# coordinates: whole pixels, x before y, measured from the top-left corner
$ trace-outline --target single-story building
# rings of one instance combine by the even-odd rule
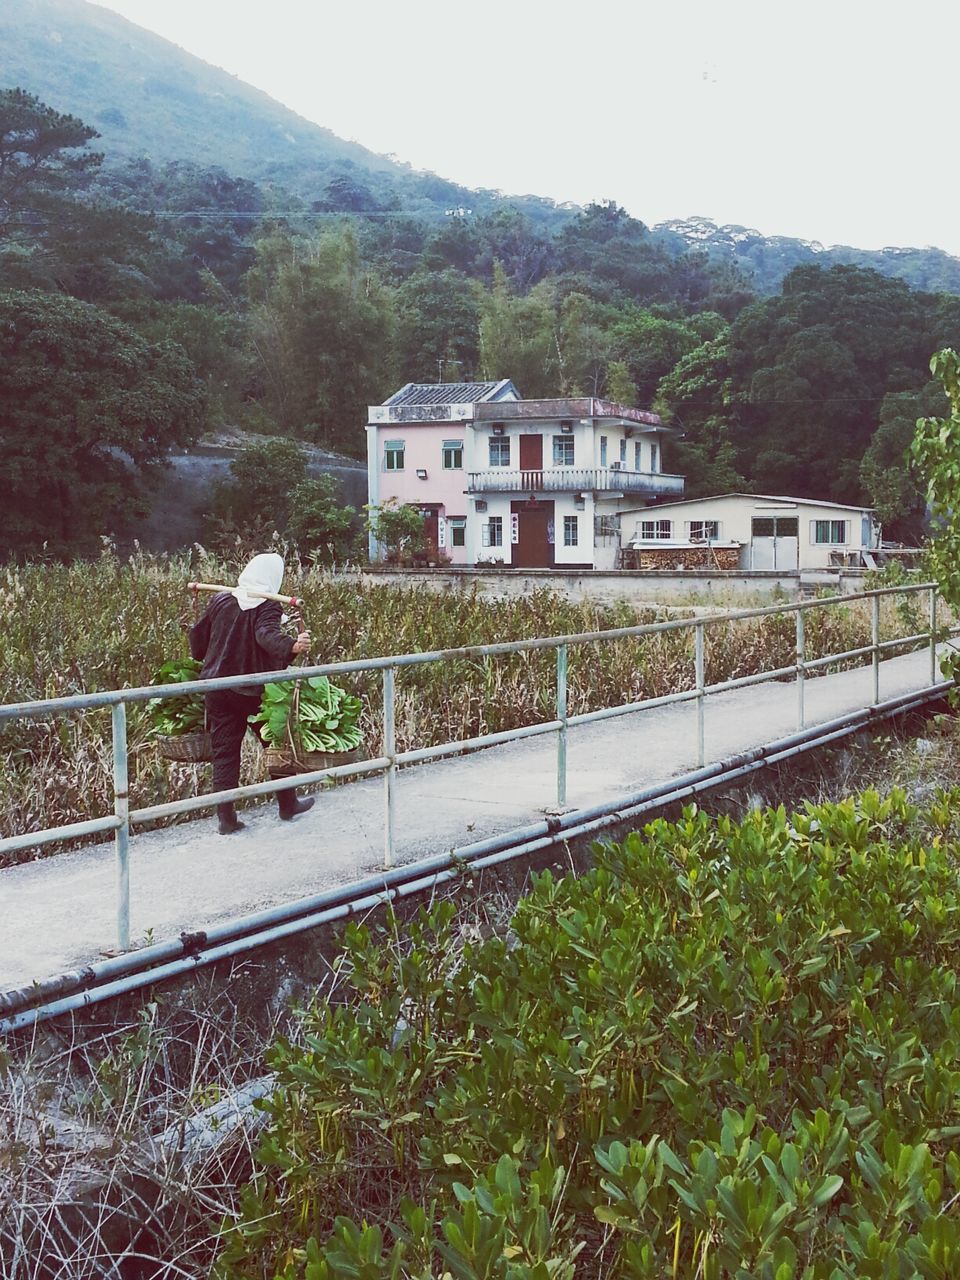
[[[872,508],[804,498],[738,493],[670,502],[620,512],[621,559],[625,567],[653,569],[730,569],[787,571],[842,567],[874,567],[881,533]]]

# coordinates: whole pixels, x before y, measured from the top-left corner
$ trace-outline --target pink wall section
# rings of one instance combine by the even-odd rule
[[[443,441],[459,440],[465,443],[465,432],[461,427],[448,423],[435,425],[419,424],[392,424],[378,427],[377,438],[380,502],[394,496],[402,503],[420,504],[424,503],[443,504],[447,516],[467,516],[467,499],[465,491],[467,480],[466,466],[459,470],[444,470],[442,464]],[[383,469],[384,445],[385,440],[403,440],[405,444],[404,471],[387,471]],[[426,469],[428,478],[420,481],[415,474],[418,468]]]

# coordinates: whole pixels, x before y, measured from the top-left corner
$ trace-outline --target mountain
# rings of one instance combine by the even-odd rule
[[[22,87],[56,110],[73,114],[98,130],[108,165],[146,155],[155,164],[178,160],[222,168],[232,176],[276,185],[310,200],[322,199],[330,182],[352,178],[359,190],[357,209],[402,207],[416,213],[462,208],[484,211],[503,202],[499,192],[476,192],[373,152],[303,118],[260,91],[105,8],[83,0],[0,0],[0,88]],[[554,201],[528,196],[510,200],[538,222],[565,218]]]
[[[445,220],[452,209],[479,216],[510,206],[520,210],[545,237],[557,236],[580,210],[532,195],[506,197],[497,191],[472,190],[373,152],[297,115],[260,91],[89,0],[0,0],[0,88],[20,86],[57,110],[75,115],[99,131],[108,169],[146,155],[155,167],[184,161],[277,188],[301,198],[318,211],[371,212],[401,211],[429,221]],[[758,295],[776,294],[785,275],[794,267],[814,262],[824,267],[845,263],[870,268],[923,290],[960,293],[960,260],[934,248],[893,248],[876,251],[822,245],[788,237],[768,237],[740,225],[719,226],[707,219],[693,217],[657,225],[647,241],[676,259],[696,249],[714,263],[729,264]]]
[[[755,230],[735,224],[719,226],[706,217],[693,217],[656,224],[653,235],[665,247],[676,252],[699,246],[712,261],[726,261],[734,264],[759,294],[777,293],[785,276],[797,266],[814,264],[826,269],[839,265],[852,265],[872,269],[888,277],[902,279],[913,288],[929,292],[960,293],[960,259],[937,248],[886,247],[880,250],[865,250],[847,246],[826,247],[818,242],[783,236],[767,237]]]
[[[202,164],[218,164],[239,176],[263,179],[273,170],[291,174],[298,165],[308,172],[343,164],[379,172],[400,171],[399,165],[302,118],[261,92],[109,10],[83,0],[5,0],[0,7],[0,85],[25,87],[55,109],[77,115],[102,134],[101,148],[112,158],[127,158],[146,153],[155,161],[190,159]]]

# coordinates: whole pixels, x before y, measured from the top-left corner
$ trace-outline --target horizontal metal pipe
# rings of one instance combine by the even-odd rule
[[[813,670],[828,666],[839,662],[865,656],[873,653],[875,647],[871,644],[851,650],[828,655],[815,659],[807,659],[804,666],[808,670]],[[864,665],[864,670],[868,669]]]
[[[106,984],[119,977],[132,972],[154,968],[167,960],[179,959],[203,946],[218,945],[282,922],[347,902],[358,894],[375,893],[403,881],[410,872],[410,867],[402,867],[291,902],[190,933],[91,964],[65,974],[34,982],[22,989],[0,993],[0,1013],[22,1008],[47,998],[83,988]],[[450,852],[419,861],[415,866],[425,874],[450,866],[455,860]],[[458,861],[468,854],[469,846],[458,854]]]
[[[598,631],[425,652],[324,664],[168,685],[139,687],[0,706],[0,721],[11,718],[55,715],[61,712],[109,707],[121,702],[138,702],[157,697],[173,697],[252,685],[261,685],[304,679],[319,675],[335,675],[460,659],[466,660],[503,654],[555,648],[562,644],[571,645],[643,636],[692,628],[699,624],[710,626],[855,602],[875,596],[918,593],[936,587],[933,582],[909,587],[885,588],[843,596],[826,597],[816,600],[784,603],[747,610]]]
[[[903,637],[891,639],[880,642],[879,647],[882,651],[885,650],[908,644],[913,644],[919,647],[924,644],[929,644],[929,632],[923,632]]]
[[[0,854],[11,852],[59,840],[77,838],[91,834],[115,831],[122,822],[113,814],[35,833],[25,833],[0,839]]]
[[[789,665],[760,673],[756,673],[705,686],[704,694],[712,694],[750,686],[767,681],[775,680],[794,676],[796,671],[796,663],[794,662]]]
[[[721,764],[707,767],[620,801],[562,816],[551,824],[537,823],[534,828],[548,827],[546,833],[523,838],[532,828],[520,828],[492,841],[512,840],[508,846],[470,858],[470,867],[477,870],[521,857],[568,839],[578,838],[635,817],[655,806],[679,801],[700,791],[732,782],[759,769],[844,736],[865,723],[909,710],[945,693],[955,682],[949,679],[779,740]],[[463,863],[464,848],[445,858],[413,864],[382,877],[383,888],[370,890],[371,880],[340,889],[361,895],[314,912],[292,916],[281,922],[142,972],[132,971],[124,978],[0,1020],[0,1034],[11,1032],[231,957],[331,921],[364,911],[388,901],[457,877],[460,873],[457,863]],[[424,873],[430,861],[438,864],[434,875]],[[493,842],[485,841],[465,848],[479,849]]]
[[[398,753],[396,757],[397,764],[409,764],[422,762],[527,738],[558,731],[562,722],[555,720],[479,736],[472,738]]]
[[[251,784],[228,790],[213,792],[136,810],[129,812],[130,823],[146,823],[164,817],[211,807],[237,799],[264,797],[279,791],[290,789],[331,778],[365,775],[381,771],[389,761],[384,757],[377,757],[367,761],[299,774],[267,782]]]
[[[697,689],[690,689],[642,701],[614,706],[568,716],[567,721],[568,726],[583,724],[614,718],[621,715],[689,701],[697,697]]]

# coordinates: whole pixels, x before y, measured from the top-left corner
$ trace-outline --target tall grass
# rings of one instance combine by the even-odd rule
[[[64,564],[40,562],[0,568],[0,700],[10,703],[146,684],[164,660],[187,652],[186,632],[197,610],[186,585],[189,579],[233,583],[241,566],[198,547],[174,557],[135,554],[123,559],[108,547],[98,559]],[[353,575],[334,576],[296,561],[289,563],[284,589],[306,600],[305,617],[315,639],[310,662],[321,663],[615,628],[658,620],[650,606],[576,604],[549,590],[536,590],[520,600],[489,601],[471,589],[437,593],[427,588],[372,585]],[[401,751],[553,719],[557,661],[553,651],[536,651],[491,659],[461,658],[401,670],[397,679],[397,740]],[[20,719],[0,726],[0,833],[7,835],[88,819],[113,809],[109,711],[95,711],[49,719]],[[570,649],[568,711],[573,714],[690,688],[694,682],[693,633],[679,631]],[[741,622],[720,622],[707,628],[706,680],[711,683],[793,663],[793,618],[772,616]],[[159,756],[141,703],[129,707],[132,805],[140,807],[192,794],[207,788],[204,766],[170,764]],[[807,656],[815,657],[869,643],[870,625],[865,604],[809,611],[806,618]],[[373,671],[344,680],[364,701],[365,750],[378,755],[382,739],[381,676]],[[903,617],[891,609],[884,613],[884,638],[905,634]],[[245,761],[246,778],[257,777],[260,761],[253,751]]]

